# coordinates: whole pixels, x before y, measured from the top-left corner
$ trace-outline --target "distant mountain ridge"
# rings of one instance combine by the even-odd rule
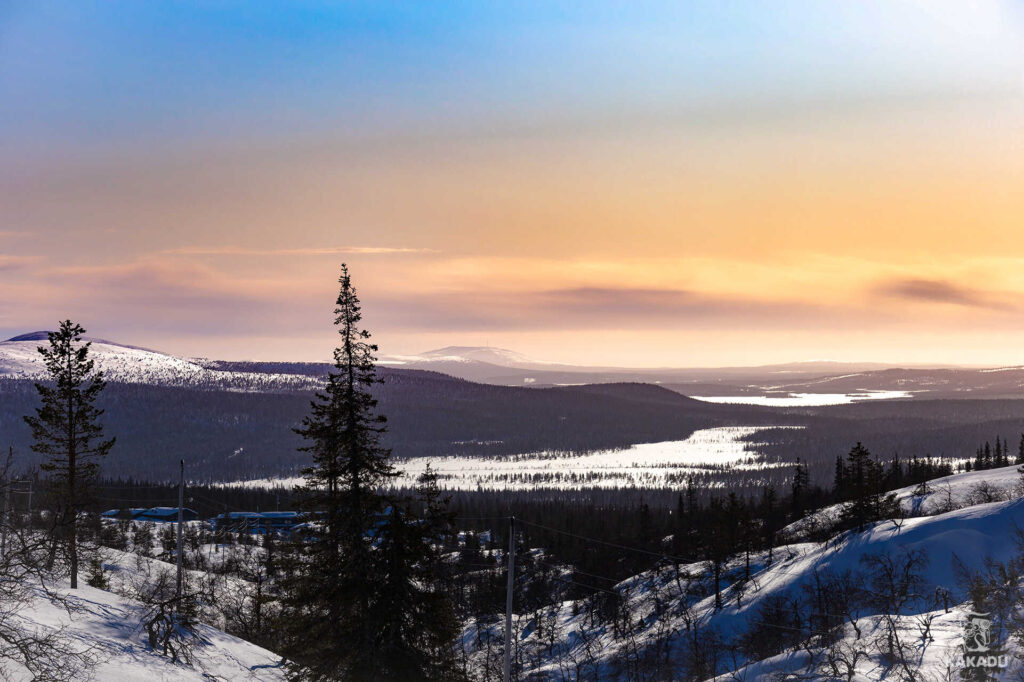
[[[900,367],[875,363],[850,363],[815,361],[748,367],[701,368],[623,368],[575,366],[535,360],[512,350],[486,346],[450,346],[413,355],[382,355],[380,363],[383,368],[433,371],[474,382],[503,386],[549,387],[613,383],[646,383],[664,386],[685,395],[698,397],[852,393],[872,391],[904,391],[918,397],[1024,397],[1024,368]],[[332,367],[329,363],[302,362],[230,361],[180,357],[141,347],[88,337],[96,363],[108,379],[116,382],[247,391],[304,391],[316,388]],[[34,331],[0,342],[0,377],[41,378],[43,366],[36,348],[47,339],[45,331]]]
[[[905,392],[927,397],[1024,397],[1024,368],[969,368],[953,366],[924,367],[820,360],[745,367],[691,368],[629,368],[578,366],[534,360],[514,351],[494,347],[451,346],[413,355],[382,356],[384,366],[436,371],[473,381],[497,385],[534,387],[633,382],[658,384],[689,396],[758,396],[800,394],[834,394],[879,391]]]

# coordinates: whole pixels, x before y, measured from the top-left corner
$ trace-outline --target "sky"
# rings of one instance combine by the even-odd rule
[[[338,267],[347,261],[364,305],[364,320],[384,354],[407,354],[450,345],[492,345],[551,361],[622,366],[717,366],[827,359],[929,364],[1024,364],[1024,5],[1010,1],[929,0],[636,3],[578,2],[165,2],[0,0],[0,338],[51,327],[64,317],[78,320],[95,336],[184,355],[236,359],[329,359]]]

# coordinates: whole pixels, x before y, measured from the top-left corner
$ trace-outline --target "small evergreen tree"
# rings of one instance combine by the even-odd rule
[[[898,511],[894,495],[885,495],[885,478],[883,465],[876,461],[865,447],[859,441],[847,456],[847,477],[850,501],[843,510],[843,518],[861,531],[868,523],[892,516]]]
[[[798,457],[797,460],[792,481],[791,492],[791,500],[792,516],[796,519],[803,518],[806,505],[806,496],[809,485],[809,475],[806,467]]]
[[[845,498],[846,488],[846,470],[844,458],[840,455],[837,455],[835,463],[833,490],[835,497],[841,501]]]
[[[80,343],[85,330],[79,325],[66,320],[60,323],[58,331],[48,333],[49,347],[37,347],[46,368],[48,382],[34,384],[42,402],[35,415],[23,417],[31,430],[33,438],[32,450],[49,458],[39,468],[49,475],[48,483],[52,494],[52,542],[49,563],[51,567],[58,549],[65,551],[70,569],[70,587],[77,590],[79,563],[79,514],[93,499],[93,487],[98,476],[100,460],[108,454],[114,443],[114,439],[105,439],[100,421],[103,411],[94,404],[106,385],[101,372],[95,371],[93,360],[89,358],[90,343]]]

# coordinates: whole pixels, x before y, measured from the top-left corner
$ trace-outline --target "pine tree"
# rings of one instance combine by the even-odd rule
[[[861,531],[869,523],[894,515],[898,510],[894,495],[884,495],[885,485],[884,467],[872,457],[870,452],[859,441],[847,456],[847,473],[850,501],[844,509],[843,517]]]
[[[343,264],[339,282],[341,286],[335,309],[340,344],[334,353],[334,365],[323,391],[316,393],[310,413],[296,432],[308,442],[302,450],[311,454],[314,465],[304,470],[303,507],[312,522],[296,535],[285,564],[287,573],[282,581],[286,629],[283,652],[288,659],[291,678],[302,680],[371,680],[377,677],[379,633],[376,604],[381,588],[380,558],[374,548],[378,524],[387,505],[379,490],[395,473],[389,461],[390,452],[379,444],[385,419],[375,413],[376,403],[369,390],[378,381],[374,365],[376,346],[368,342],[369,333],[360,328],[361,308],[347,268]]]
[[[846,483],[845,479],[846,475],[846,469],[844,460],[841,455],[837,455],[835,465],[833,489],[834,494],[838,500],[844,500],[846,491],[845,489]]]
[[[715,594],[714,607],[716,611],[721,609],[723,605],[721,590],[723,571],[729,557],[735,549],[732,543],[732,523],[721,500],[717,497],[712,497],[709,502],[707,513],[707,535],[703,546],[704,558],[710,565]]]
[[[426,679],[440,682],[465,679],[456,666],[455,646],[460,627],[453,600],[453,577],[441,549],[455,533],[455,513],[449,509],[450,499],[439,490],[437,473],[429,465],[417,479],[416,496],[422,507],[422,514],[417,525],[420,541],[418,564],[420,571],[416,579],[425,588],[420,597],[423,603],[421,628],[424,646],[428,654],[426,665]]]
[[[437,490],[427,494],[428,516],[421,522],[413,519],[406,500],[393,499],[381,491],[396,473],[389,461],[390,452],[379,443],[386,424],[369,389],[380,381],[375,372],[375,345],[369,343],[370,333],[360,328],[361,308],[346,265],[342,266],[335,321],[341,339],[325,389],[317,393],[298,433],[308,441],[303,450],[312,454],[313,465],[304,470],[303,505],[311,522],[289,543],[287,557],[281,558],[285,654],[291,679],[324,681],[342,679],[357,682],[386,679],[418,680],[451,679],[456,622],[452,608],[433,583],[439,559],[433,549],[437,534],[450,531]]]
[[[806,502],[805,498],[809,484],[809,475],[805,466],[798,457],[797,459],[792,481],[791,494],[791,505],[793,518],[797,519],[803,518]]]
[[[80,343],[85,330],[79,325],[66,320],[60,323],[58,331],[48,333],[49,347],[40,346],[38,350],[45,365],[48,382],[34,384],[42,403],[35,415],[23,417],[33,433],[32,450],[49,458],[39,468],[48,474],[54,507],[52,511],[52,540],[49,566],[53,564],[58,548],[66,552],[70,570],[70,588],[78,589],[79,554],[78,531],[79,513],[93,500],[93,488],[99,472],[99,461],[108,454],[115,441],[105,438],[100,420],[104,412],[94,405],[106,384],[89,355],[90,343]]]
[[[1015,464],[1019,465],[1024,464],[1024,433],[1022,433]]]
[[[683,550],[683,543],[687,527],[687,523],[688,519],[683,494],[679,493],[677,497],[673,521],[673,553],[677,555],[681,554]]]
[[[770,565],[773,560],[773,551],[775,543],[775,534],[778,529],[779,523],[776,507],[777,501],[777,494],[775,488],[771,486],[763,487],[760,514],[763,521],[763,530],[762,545],[768,547],[768,564]]]

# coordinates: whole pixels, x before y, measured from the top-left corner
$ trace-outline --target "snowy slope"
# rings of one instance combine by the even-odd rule
[[[885,522],[862,534],[852,534],[835,548],[822,545],[764,571],[758,576],[757,599],[751,599],[744,608],[730,607],[708,617],[709,621],[728,628],[741,627],[746,619],[756,618],[758,604],[766,596],[793,590],[812,579],[814,571],[857,570],[864,555],[882,552],[896,553],[904,549],[924,549],[930,562],[924,572],[926,595],[938,588],[950,589],[954,606],[948,611],[933,606],[913,609],[897,618],[901,638],[911,643],[912,667],[930,679],[945,679],[951,671],[956,676],[967,613],[972,610],[954,576],[953,563],[958,560],[972,569],[979,569],[987,557],[1003,563],[1019,552],[1016,542],[1017,528],[1024,527],[1024,498],[978,505],[935,516],[907,520],[901,527]],[[855,680],[879,680],[889,666],[882,656],[871,650],[867,643],[884,631],[878,614],[866,612],[856,621],[862,632],[859,639],[852,625],[846,628],[840,645],[850,650],[861,648],[867,653],[856,667]],[[810,652],[795,650],[743,666],[719,678],[723,680],[759,680],[778,679],[786,673],[806,670]],[[928,618],[934,619],[931,624],[931,639],[921,637],[921,624]],[[1012,658],[1005,675],[1020,669],[1020,662]],[[1011,652],[1015,648],[1011,640],[1005,643]]]
[[[20,617],[30,626],[44,632],[53,632],[63,627],[65,634],[77,645],[97,647],[100,661],[94,671],[94,679],[101,681],[131,680],[140,682],[157,681],[246,680],[275,681],[285,679],[276,655],[255,645],[205,625],[199,627],[201,642],[195,649],[195,663],[193,667],[173,663],[149,649],[145,633],[140,625],[141,605],[112,593],[83,585],[74,592],[65,590],[76,610],[70,615],[40,595],[31,608],[23,611]],[[7,663],[13,680],[28,680],[25,671],[12,663]]]
[[[700,562],[675,568],[666,564],[611,587],[625,603],[630,622],[637,624],[631,633],[616,636],[608,622],[595,622],[588,613],[588,600],[561,602],[549,614],[521,613],[516,620],[517,639],[531,673],[544,673],[557,677],[577,673],[611,679],[626,679],[614,666],[642,651],[660,650],[680,658],[688,645],[693,626],[726,642],[738,642],[762,617],[764,607],[773,601],[802,596],[818,577],[850,571],[858,585],[868,584],[864,558],[886,554],[895,558],[920,549],[927,554],[927,564],[921,571],[921,600],[908,606],[895,619],[902,637],[913,644],[914,665],[928,672],[928,679],[941,679],[960,651],[969,603],[953,567],[959,562],[970,570],[981,570],[987,559],[1004,562],[1018,554],[1017,528],[1024,528],[1024,499],[1017,498],[971,506],[897,522],[883,521],[860,533],[851,530],[824,543],[804,542],[774,548],[772,562],[765,552],[751,557],[751,580],[743,581],[743,557],[733,557],[721,582],[723,607],[715,610],[714,587],[707,564]],[[811,653],[797,648],[762,661],[747,660],[739,649],[721,657],[717,672],[723,680],[774,680],[788,672],[806,672]],[[861,603],[853,615],[862,632],[860,638],[849,625],[840,643],[865,650],[853,680],[882,680],[887,663],[876,647],[887,615]],[[949,476],[950,488],[964,494],[983,479],[1011,488],[1016,482],[1016,470],[1008,469]],[[472,624],[463,636],[474,642],[486,628]],[[931,621],[931,639],[920,635],[924,620]],[[948,603],[938,606],[935,597],[948,591]],[[595,662],[581,669],[574,667],[587,659]],[[900,491],[901,498],[910,503],[910,491]],[[598,585],[599,575],[581,578]],[[500,637],[500,622],[492,634]]]
[[[914,485],[892,491],[907,516],[926,516],[977,503],[1015,497],[1024,483],[1024,479],[1018,471],[1018,466],[1014,466],[960,473],[929,481],[924,495],[917,495],[918,486]],[[838,518],[844,505],[833,505],[816,511],[805,518],[787,527],[779,534],[784,538],[797,539],[804,537],[805,533],[813,529],[827,527]]]
[[[90,354],[108,381],[127,383],[204,388],[217,388],[222,390],[261,391],[300,390],[318,387],[319,381],[313,377],[290,374],[272,374],[252,372],[222,371],[210,368],[200,361],[184,359],[158,352],[97,339],[92,341]],[[27,379],[38,379],[43,376],[45,368],[37,348],[47,344],[45,332],[34,332],[0,343],[0,378]]]
[[[275,682],[285,679],[279,655],[227,633],[210,624],[224,626],[223,600],[237,590],[244,589],[244,580],[231,576],[187,569],[187,579],[199,581],[217,580],[217,597],[202,606],[192,666],[172,661],[149,648],[147,634],[142,626],[144,607],[131,597],[139,587],[151,584],[157,573],[166,572],[173,576],[175,566],[159,559],[104,547],[100,551],[109,586],[107,590],[96,589],[82,582],[76,591],[68,590],[66,581],[51,587],[56,594],[71,601],[70,611],[52,602],[37,587],[34,602],[19,614],[25,628],[42,634],[62,631],[67,640],[64,650],[81,650],[93,646],[97,661],[91,678],[100,682],[128,680],[136,681],[247,680]],[[9,661],[0,661],[0,678],[19,681],[29,679],[24,669]],[[221,547],[218,553],[213,552],[213,546],[204,546],[200,551],[211,559],[211,566],[227,560],[229,550],[256,550],[243,546]],[[156,531],[153,551],[167,553]],[[131,522],[132,526],[147,525],[155,531],[160,527],[147,522]]]

